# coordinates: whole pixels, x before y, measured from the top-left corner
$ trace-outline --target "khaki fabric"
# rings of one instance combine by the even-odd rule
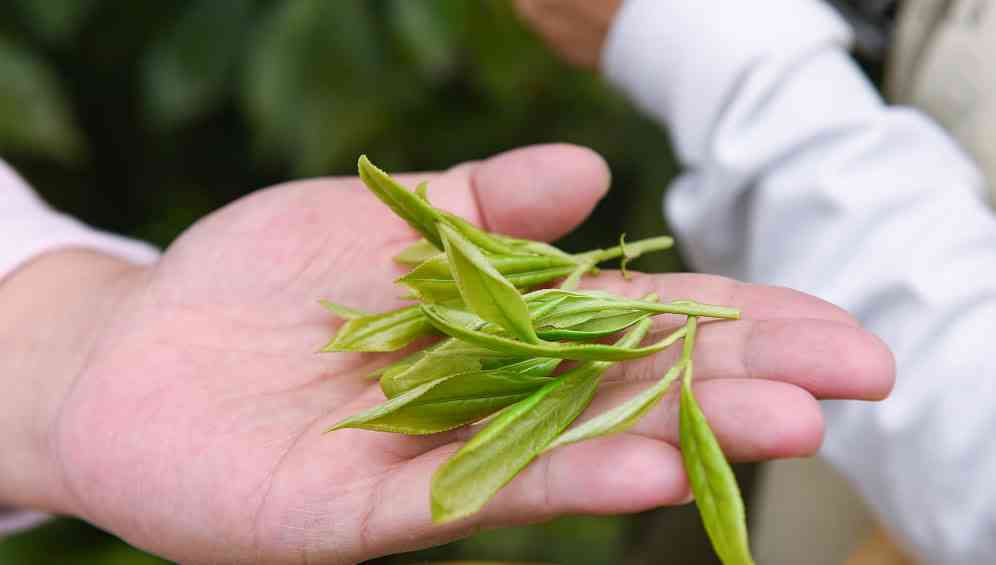
[[[886,82],[888,96],[896,103],[913,106],[923,110],[946,128],[976,161],[988,181],[990,200],[996,203],[996,99],[996,3],[992,0],[909,0],[903,4],[891,54]]]
[[[824,459],[816,458],[775,461],[767,464],[762,469],[751,520],[753,550],[757,562],[767,565],[841,565],[858,550],[875,528],[875,521],[860,498],[846,481]]]

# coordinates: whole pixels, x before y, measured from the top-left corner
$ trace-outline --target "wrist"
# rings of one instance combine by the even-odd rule
[[[62,403],[83,367],[101,329],[107,325],[123,298],[135,289],[145,269],[114,257],[86,250],[70,249],[43,254],[0,281],[0,384],[6,393],[0,398],[0,446],[5,452],[0,461],[0,505],[37,509],[59,513],[74,513],[75,501],[65,485],[52,434]]]

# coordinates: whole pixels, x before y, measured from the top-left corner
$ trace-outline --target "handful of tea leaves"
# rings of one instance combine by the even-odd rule
[[[576,291],[580,279],[604,261],[620,258],[624,275],[627,261],[646,253],[670,248],[672,238],[658,237],[572,255],[547,244],[489,233],[429,203],[425,182],[410,192],[361,155],[358,173],[368,188],[423,237],[397,255],[395,261],[412,269],[397,281],[417,303],[390,312],[370,314],[323,300],[330,311],[346,321],[323,351],[395,352],[423,336],[442,335],[443,339],[374,373],[387,399],[379,405],[341,421],[330,429],[357,428],[416,435],[436,433],[491,418],[484,427],[434,474],[431,490],[432,517],[438,523],[473,515],[537,456],[556,447],[625,430],[652,409],[666,394],[673,381],[681,374],[680,440],[685,466],[708,535],[724,564],[752,563],[747,542],[744,506],[730,468],[692,393],[692,361],[698,317],[738,319],[738,309],[683,300],[662,303],[652,294],[637,300],[599,291]],[[679,359],[658,382],[626,402],[567,431],[595,395],[602,374],[615,362],[647,356],[680,342],[684,343]],[[659,341],[641,345],[656,314],[684,315],[686,323]],[[565,359],[578,362],[559,374],[555,372]],[[531,289],[563,278],[559,288]],[[622,333],[614,344],[599,343],[598,339]]]

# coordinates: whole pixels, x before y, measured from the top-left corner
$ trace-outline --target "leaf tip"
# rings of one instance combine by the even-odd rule
[[[357,165],[359,173],[362,173],[366,168],[373,167],[372,163],[365,154],[361,154],[358,159]]]
[[[329,427],[325,429],[322,433],[325,434],[331,433],[344,428],[350,427],[350,419],[346,419]]]

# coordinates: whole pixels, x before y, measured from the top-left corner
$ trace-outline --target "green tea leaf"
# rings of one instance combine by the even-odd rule
[[[573,263],[568,259],[556,257],[529,255],[493,255],[487,257],[488,262],[511,283],[518,288],[526,288],[554,280],[570,272],[573,268]],[[422,262],[406,275],[395,281],[412,290],[420,300],[435,303],[450,301],[460,296],[460,291],[452,274],[448,257],[444,254],[437,254]]]
[[[443,252],[424,239],[420,239],[394,256],[394,261],[403,265],[415,267],[430,259],[437,256],[444,257]]]
[[[471,310],[482,318],[503,327],[512,334],[529,343],[538,343],[539,341],[532,324],[526,304],[519,291],[492,266],[478,248],[448,225],[440,225],[439,228],[452,273],[464,302]]]
[[[430,243],[438,249],[444,249],[436,224],[442,221],[442,215],[426,201],[415,193],[406,189],[398,183],[385,172],[374,165],[366,156],[362,155],[358,161],[359,176],[370,191],[386,204],[400,217],[416,230]]]
[[[577,366],[505,410],[496,417],[435,472],[432,483],[432,515],[435,522],[447,522],[475,513],[530,462],[586,408],[596,391],[601,376],[611,363],[589,362]],[[621,347],[630,347],[638,344],[650,327],[649,321],[644,321],[616,343]]]
[[[382,390],[388,398],[392,398],[427,382],[459,373],[464,372],[492,369],[524,360],[524,356],[512,356],[486,348],[481,347],[458,340],[450,338],[419,354],[413,354],[408,361],[382,373],[380,383]]]
[[[418,435],[436,433],[475,422],[525,397],[551,380],[549,376],[561,360],[535,358],[508,365],[497,369],[462,372],[425,383],[392,398],[382,404],[342,421],[328,431],[350,427]]]
[[[490,234],[492,238],[496,239],[509,247],[516,253],[523,253],[546,256],[557,257],[577,263],[573,256],[552,245],[542,242],[530,240],[524,240],[498,234]]]
[[[439,210],[440,215],[444,218],[444,222],[462,235],[480,249],[486,252],[496,254],[515,254],[514,249],[504,243],[503,239],[494,234],[488,233],[460,217],[445,211]]]
[[[477,512],[502,487],[539,454],[542,449],[577,417],[589,403],[596,390],[601,370],[587,364],[573,369],[507,409],[500,414],[436,471],[432,483],[432,517],[436,523],[451,521]]]
[[[371,314],[360,310],[337,304],[323,299],[318,302],[328,310],[340,318],[347,320],[352,320],[371,315]]]
[[[683,364],[677,364],[668,370],[664,377],[656,383],[622,404],[604,412],[576,427],[564,433],[548,446],[546,450],[550,450],[566,445],[623,431],[629,428],[659,403],[666,393],[673,381],[683,368]]]
[[[457,231],[476,246],[489,252],[511,254],[513,250],[496,238],[457,216],[435,208],[429,204],[422,188],[422,195],[408,190],[399,184],[385,172],[374,165],[364,155],[359,158],[358,165],[359,175],[367,188],[434,246],[439,249],[444,249],[438,230],[438,225],[447,225]]]
[[[675,314],[689,316],[715,317],[736,319],[740,316],[738,310],[720,306],[709,305],[686,300],[678,300],[667,304],[649,300],[625,298],[605,293],[589,291],[575,291],[560,289],[545,289],[526,295],[525,300],[548,300],[555,296],[565,297],[565,301],[557,309],[534,321],[536,326],[572,327],[587,321],[626,313],[630,311],[639,311],[654,314]]]
[[[650,316],[652,312],[643,307],[635,308],[631,306],[618,307],[614,304],[621,298],[607,293],[596,291],[565,291],[561,289],[550,289],[529,294],[525,297],[532,310],[533,302],[539,300],[545,301],[558,296],[561,304],[556,308],[540,314],[533,311],[533,321],[539,336],[546,340],[562,340],[585,341],[607,336],[617,333]],[[657,295],[652,293],[641,299],[641,304],[657,302]],[[544,293],[541,297],[533,298],[540,293]],[[615,301],[606,305],[606,300]]]
[[[725,565],[753,565],[748,539],[744,504],[734,474],[725,457],[694,396],[691,385],[692,364],[688,363],[682,387],[680,405],[680,441],[684,464],[704,526],[717,554]]]
[[[422,304],[420,307],[432,325],[444,333],[479,347],[511,356],[536,356],[589,361],[619,361],[643,357],[664,350],[684,335],[686,329],[682,327],[658,342],[644,347],[634,348],[600,344],[585,344],[551,342],[527,343],[480,331],[469,329],[450,318],[447,307]]]
[[[417,305],[413,305],[385,313],[354,317],[341,327],[330,343],[323,348],[322,352],[339,351],[355,351],[380,352],[397,350],[424,336],[433,335],[432,325],[427,322]],[[454,311],[454,323],[459,323],[459,311]]]
[[[615,334],[650,316],[649,312],[629,311],[618,314],[611,313],[564,328],[554,327],[537,327],[537,333],[543,340],[560,340],[587,341]]]

